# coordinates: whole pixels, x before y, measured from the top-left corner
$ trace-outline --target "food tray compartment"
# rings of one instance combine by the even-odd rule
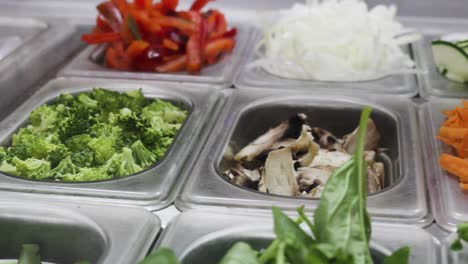
[[[385,155],[380,155],[379,159],[386,164],[387,174],[385,189],[369,196],[368,207],[371,215],[375,218],[422,225],[428,224],[431,220],[427,202],[419,150],[419,142],[416,129],[416,111],[411,101],[400,97],[369,96],[366,101],[357,98],[320,94],[298,92],[294,95],[276,90],[262,90],[254,89],[233,91],[230,95],[224,110],[220,117],[197,162],[190,172],[190,176],[181,194],[176,201],[176,205],[181,209],[204,207],[209,206],[236,208],[244,210],[269,210],[273,204],[285,210],[292,210],[301,205],[306,205],[306,210],[313,210],[317,207],[319,200],[266,194],[232,184],[223,177],[222,172],[224,168],[223,155],[230,145],[236,154],[236,147],[243,146],[265,132],[269,128],[277,125],[291,116],[304,111],[308,116],[310,125],[324,128],[339,136],[354,130],[358,124],[360,112],[364,106],[369,105],[374,109],[372,117],[382,135],[381,146],[388,149]]]
[[[26,18],[22,19],[14,18],[16,19],[5,17],[0,17],[0,61],[5,58],[10,54],[20,47],[26,43],[35,36],[41,32],[47,29],[48,25],[40,21]]]
[[[218,263],[221,258],[234,243],[240,241],[246,242],[258,250],[265,248],[274,238],[272,216],[259,216],[254,214],[213,211],[193,210],[181,214],[173,221],[165,231],[155,247],[166,247],[171,248],[182,263],[203,263],[210,264]],[[428,233],[418,228],[410,226],[373,223],[372,230],[371,250],[375,263],[383,263],[383,258],[400,247],[407,246],[411,247],[410,263],[438,263],[439,249],[435,239]]]
[[[140,259],[144,257],[160,229],[160,221],[156,216],[145,210],[131,207],[94,205],[78,203],[61,204],[49,201],[42,200],[41,203],[22,196],[21,202],[3,196],[0,206],[1,210],[0,217],[0,231],[2,235],[0,239],[0,263],[6,259],[18,259],[22,244],[37,244],[40,248],[41,260],[50,263],[72,263],[85,260],[91,263],[135,263]]]
[[[273,75],[258,67],[252,68],[246,67],[252,62],[259,58],[254,47],[250,51],[246,60],[234,82],[235,86],[241,88],[250,88],[248,87],[296,90],[305,90],[309,91],[320,90],[330,93],[350,94],[363,93],[367,94],[370,93],[402,95],[411,97],[417,94],[417,80],[415,74],[409,74],[403,75],[401,74],[389,76],[374,80],[353,82],[312,81],[289,79]],[[253,47],[262,39],[262,32],[257,28],[253,35]],[[413,50],[416,45],[410,45],[406,50],[413,58]]]
[[[10,176],[0,172],[1,189],[20,192],[29,192],[48,195],[50,194],[64,196],[82,196],[80,197],[68,197],[72,199],[87,199],[118,203],[138,204],[153,209],[163,208],[172,202],[173,197],[178,187],[184,181],[180,175],[186,160],[197,153],[198,145],[204,136],[203,129],[209,115],[216,115],[212,112],[219,95],[216,88],[200,85],[184,85],[136,82],[116,80],[73,78],[58,78],[49,82],[16,111],[0,124],[0,141],[2,145],[9,144],[12,134],[27,123],[29,114],[33,109],[56,98],[60,93],[75,93],[92,90],[94,86],[122,92],[141,88],[144,95],[148,98],[160,98],[175,102],[179,106],[188,110],[187,118],[175,138],[173,143],[168,149],[163,159],[151,167],[134,175],[105,181],[76,183],[62,182],[48,182],[31,180],[23,178]]]
[[[2,59],[2,54],[0,54],[0,92],[2,96],[0,99],[0,120],[2,119],[25,100],[35,87],[34,85],[62,63],[66,57],[81,44],[72,40],[77,36],[73,35],[76,28],[63,19],[43,19],[39,21],[35,19],[14,17],[10,18],[6,17],[0,17],[0,51],[2,46],[1,39],[4,37],[11,36],[19,38],[21,42],[20,46],[13,50]]]
[[[443,98],[431,98],[422,108],[420,112],[421,127],[423,131],[428,131],[424,134],[424,139],[423,150],[427,176],[430,195],[432,203],[434,216],[437,223],[442,227],[450,231],[455,231],[457,223],[467,222],[468,217],[468,194],[459,187],[459,183],[458,178],[441,169],[439,165],[439,156],[443,153],[454,153],[451,147],[436,139],[440,126],[446,118],[441,111],[453,109],[456,106],[461,104],[461,99]]]
[[[467,263],[468,261],[468,253],[467,244],[466,242],[462,242],[462,243],[464,247],[461,251],[454,251],[450,249],[451,244],[454,242],[457,237],[458,237],[456,233],[453,233],[444,240],[442,242],[442,252],[443,260],[442,264],[460,264]]]
[[[216,64],[204,67],[201,72],[197,75],[190,74],[186,72],[172,73],[158,73],[130,72],[120,71],[107,68],[102,63],[102,54],[104,50],[103,46],[91,46],[86,48],[65,67],[58,75],[71,76],[99,77],[151,80],[158,80],[184,82],[206,83],[221,84],[228,86],[232,85],[234,74],[237,72],[240,61],[243,60],[245,49],[250,46],[251,31],[251,27],[247,25],[231,23],[231,27],[237,27],[238,31],[236,38],[236,44],[231,54],[227,54]]]
[[[421,97],[428,99],[432,96],[435,97],[455,97],[468,98],[468,83],[461,83],[450,80],[446,78],[441,74],[439,72],[435,64],[431,45],[432,41],[439,39],[442,34],[427,34],[419,44],[421,48],[419,49],[418,59],[420,63],[425,65],[426,73],[421,75],[420,92]]]

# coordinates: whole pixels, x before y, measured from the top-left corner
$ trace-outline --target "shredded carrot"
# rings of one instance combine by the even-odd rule
[[[440,156],[439,163],[442,169],[458,177],[460,182],[459,186],[464,190],[468,190],[468,100],[462,100],[462,106],[457,106],[451,110],[444,110],[442,113],[447,117],[440,128],[437,138],[446,144],[452,146],[454,149],[455,155],[443,154]]]

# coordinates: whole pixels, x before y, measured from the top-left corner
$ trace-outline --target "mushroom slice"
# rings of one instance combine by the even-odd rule
[[[283,138],[295,138],[299,137],[302,125],[303,125],[307,117],[306,115],[301,113],[291,118],[287,121],[282,122],[281,124],[276,127],[269,130],[264,134],[257,138],[242,149],[234,156],[234,159],[238,161],[246,160],[247,161],[252,161],[257,156],[263,152],[268,149]]]
[[[336,168],[341,166],[351,158],[351,155],[348,154],[343,152],[335,151],[329,151],[321,149],[320,148],[317,155],[309,166],[309,167],[326,166],[331,166]]]
[[[320,148],[323,148],[332,151],[342,151],[341,141],[336,138],[332,133],[324,129],[317,127],[313,127],[311,130],[313,136],[315,141],[319,144]]]
[[[369,193],[373,193],[381,190],[384,182],[384,164],[380,162],[376,162],[371,165],[367,165],[367,192]]]
[[[370,118],[367,124],[366,134],[366,138],[364,148],[364,150],[373,150],[377,148],[380,140],[380,133],[379,133],[373,120],[371,119]],[[356,142],[358,135],[358,128],[356,128],[353,132],[343,137],[344,142],[343,143],[343,149],[348,153],[354,153],[356,149]]]
[[[249,170],[243,167],[239,164],[238,164],[236,168],[233,168],[226,171],[224,173],[229,179],[229,180],[235,184],[251,188],[258,188],[256,187],[260,179],[260,173],[256,170]]]
[[[305,167],[312,163],[313,160],[317,154],[320,148],[314,141],[314,139],[310,131],[310,127],[306,125],[303,125],[301,134],[294,144],[290,147],[293,153],[307,152],[298,159],[300,166]]]
[[[283,148],[275,151],[271,151],[268,156],[265,164],[264,179],[264,185],[267,192],[269,193],[281,195],[294,196],[299,193],[299,188],[297,184],[291,150],[288,148]]]
[[[312,189],[317,187],[318,186],[324,186],[328,180],[328,179],[332,173],[331,171],[318,169],[314,168],[302,167],[298,169],[297,175],[297,179],[299,186],[300,191],[309,193]]]

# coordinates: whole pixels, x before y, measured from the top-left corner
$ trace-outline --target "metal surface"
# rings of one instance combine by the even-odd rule
[[[61,92],[74,93],[82,91],[89,91],[94,87],[100,87],[120,91],[126,91],[141,88],[144,95],[150,98],[161,98],[171,100],[180,106],[189,110],[188,116],[173,143],[168,149],[164,158],[152,167],[133,176],[112,180],[90,183],[42,182],[10,176],[0,173],[1,190],[59,196],[65,199],[74,199],[118,203],[135,204],[144,206],[151,210],[163,208],[171,203],[180,185],[184,179],[180,175],[186,160],[197,154],[199,144],[203,142],[204,136],[203,129],[208,118],[217,114],[212,111],[217,102],[219,95],[218,89],[210,86],[168,83],[151,83],[106,79],[64,78],[59,78],[49,82],[3,122],[0,125],[0,142],[4,145],[9,143],[11,134],[27,123],[28,114],[36,107],[56,98]]]
[[[425,34],[423,40],[418,44],[420,49],[417,49],[417,59],[420,64],[424,65],[424,69],[426,70],[426,74],[420,75],[420,85],[419,85],[421,97],[428,98],[432,96],[441,97],[457,97],[468,98],[468,84],[460,83],[449,80],[440,74],[435,64],[433,56],[431,43],[434,40],[438,39],[445,34],[457,32],[467,32],[466,28],[468,28],[468,23],[455,22],[451,23],[447,21],[441,24],[446,26],[444,30],[433,30],[432,32]]]
[[[220,61],[213,65],[203,67],[202,71],[198,74],[189,74],[188,72],[172,73],[155,73],[129,72],[114,70],[106,67],[98,62],[96,58],[101,56],[104,51],[101,47],[92,46],[88,47],[69,63],[59,74],[65,76],[103,77],[110,78],[138,79],[145,80],[158,80],[183,82],[206,83],[221,84],[227,86],[231,86],[235,74],[237,73],[239,64],[244,55],[246,48],[250,46],[251,30],[250,26],[237,24],[231,22],[230,25],[238,28],[238,34],[236,37],[236,45],[232,53],[225,55]]]
[[[353,95],[358,93],[365,94],[387,94],[402,95],[411,97],[417,94],[416,74],[401,74],[389,76],[374,80],[355,82],[334,82],[312,81],[289,79],[276,76],[258,67],[252,68],[247,66],[260,57],[253,47],[262,39],[262,32],[257,28],[254,34],[252,46],[246,60],[234,82],[236,87],[243,88],[248,88],[252,87],[261,88],[269,88],[293,90],[322,91],[329,93],[349,94]],[[416,45],[412,44],[408,51],[411,55]]]
[[[40,246],[41,260],[56,263],[70,263],[85,260],[95,264],[112,264],[117,263],[130,264],[136,263],[144,257],[160,230],[160,221],[156,216],[141,208],[122,206],[108,206],[75,202],[62,203],[51,200],[33,200],[21,195],[10,197],[3,195],[0,204],[0,259],[7,259],[18,258],[21,245],[27,243],[34,243]]]
[[[426,195],[420,149],[419,132],[414,125],[417,121],[415,108],[411,101],[402,97],[384,97],[370,94],[366,100],[350,97],[294,92],[260,89],[247,90],[223,91],[228,100],[220,117],[194,167],[188,170],[189,174],[188,179],[181,193],[175,201],[176,206],[181,210],[203,207],[213,207],[232,210],[236,208],[245,211],[269,212],[272,205],[291,211],[302,205],[306,205],[306,210],[314,210],[318,204],[318,199],[293,198],[266,194],[232,184],[222,177],[223,155],[230,145],[235,154],[241,147],[276,125],[293,115],[302,112],[307,114],[309,124],[327,129],[339,137],[352,132],[358,124],[359,115],[363,106],[369,105],[374,109],[373,119],[382,135],[380,146],[388,149],[386,157],[382,157],[387,164],[388,177],[385,190],[369,196],[368,203],[369,213],[376,219],[425,226],[432,221]]]
[[[442,260],[443,260],[442,264],[463,264],[468,263],[468,245],[465,241],[461,243],[465,246],[464,247],[461,251],[454,251],[450,249],[451,245],[458,236],[456,233],[452,234],[442,241]]]
[[[4,58],[0,60],[0,92],[2,95],[0,98],[0,120],[20,104],[35,87],[34,84],[55,67],[61,64],[70,53],[81,44],[78,42],[74,42],[74,27],[68,24],[66,21],[58,19],[49,19],[41,21],[25,18],[10,18],[0,17],[0,37],[5,36],[16,36],[20,38],[23,43]]]
[[[461,104],[461,100],[455,99],[431,98],[431,100],[423,106],[420,112],[420,117],[422,129],[426,133],[422,133],[424,140],[423,148],[424,148],[423,154],[426,161],[426,174],[434,216],[437,223],[444,228],[450,231],[455,231],[457,224],[468,221],[468,197],[464,191],[459,187],[459,182],[457,178],[442,170],[439,165],[439,155],[443,153],[453,153],[451,147],[436,139],[440,127],[445,118],[442,113],[442,110],[452,109]]]
[[[220,259],[235,242],[242,241],[249,243],[252,247],[258,250],[266,247],[274,238],[272,217],[238,212],[227,212],[223,213],[215,211],[192,210],[183,213],[176,218],[164,232],[156,247],[168,247],[174,250],[176,255],[184,264],[193,263],[204,263],[209,264],[218,263]],[[373,223],[372,228],[371,248],[373,252],[375,263],[382,263],[382,257],[404,246],[411,247],[410,263],[440,263],[439,246],[438,240],[430,234],[419,228],[411,226],[393,224]]]

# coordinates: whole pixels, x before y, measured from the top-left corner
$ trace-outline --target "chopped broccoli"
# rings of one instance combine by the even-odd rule
[[[133,152],[135,159],[140,166],[144,168],[151,166],[157,159],[157,158],[158,157],[145,147],[141,140],[139,140],[132,144],[131,149]]]
[[[186,117],[186,111],[181,109],[169,102],[157,99],[152,102],[144,97],[140,89],[123,93],[97,88],[90,92],[80,93],[75,96],[70,94],[61,94],[55,102],[43,105],[32,111],[29,119],[31,123],[12,136],[11,146],[0,147],[0,171],[11,174],[34,179],[51,179],[61,181],[94,181],[130,175],[138,172],[150,166],[163,157],[166,151]]]
[[[21,160],[16,157],[15,156],[12,160],[12,161],[16,167],[17,171],[17,175],[34,179],[46,179],[50,176],[48,174],[50,170],[51,166],[50,167],[50,162],[44,160],[32,158],[29,158],[25,160]]]

